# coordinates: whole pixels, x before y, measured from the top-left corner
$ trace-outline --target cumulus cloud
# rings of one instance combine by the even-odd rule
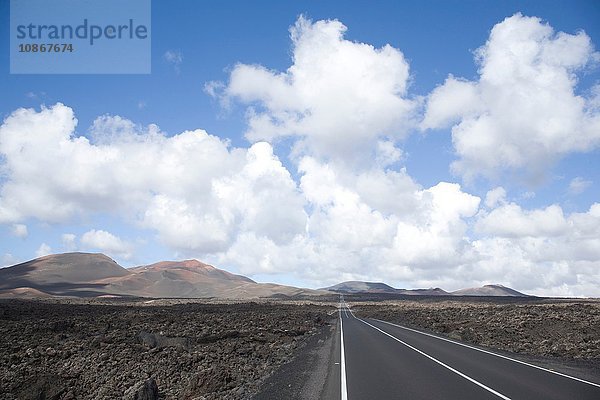
[[[473,216],[478,210],[479,198],[463,192],[458,184],[441,183],[425,190],[404,172],[374,170],[355,174],[332,164],[321,162],[311,157],[303,157],[299,166],[301,191],[307,202],[308,221],[306,231],[281,246],[271,240],[249,233],[239,236],[234,244],[217,258],[220,264],[234,265],[244,272],[275,272],[296,271],[305,279],[326,283],[330,283],[344,279],[377,279],[413,281],[417,276],[437,275],[441,268],[451,266],[460,259],[461,249],[469,244],[465,237],[467,226],[465,220]]]
[[[476,59],[479,65],[479,80],[471,81],[450,76],[428,96],[426,111],[422,124],[423,129],[443,128],[451,125],[453,143],[458,159],[452,165],[453,170],[468,180],[480,175],[493,177],[506,170],[522,170],[532,179],[539,179],[556,160],[570,153],[588,151],[597,148],[600,143],[600,114],[594,92],[588,97],[576,94],[577,74],[600,57],[594,50],[590,38],[583,31],[573,34],[557,32],[538,18],[515,14],[493,27],[487,43],[476,51]]]
[[[410,79],[408,64],[383,62],[382,54],[402,55],[395,48],[387,52],[343,39],[345,28],[339,21],[312,22],[300,19],[292,29],[293,64],[286,72],[273,71],[258,65],[236,65],[227,84],[211,83],[207,89],[227,104],[236,101],[248,106],[248,139],[273,141],[285,135],[294,138],[294,159],[300,175],[299,187],[307,203],[307,232],[282,246],[250,234],[241,235],[219,260],[249,272],[257,269],[263,272],[303,269],[302,276],[333,282],[343,279],[389,279],[424,286],[443,286],[450,289],[496,281],[541,294],[595,294],[594,279],[585,273],[600,268],[598,260],[586,250],[588,259],[580,261],[581,243],[593,244],[599,237],[591,232],[588,240],[564,239],[576,214],[566,216],[558,204],[527,211],[508,201],[507,190],[500,186],[489,191],[480,209],[480,199],[465,192],[457,184],[442,182],[430,188],[422,188],[403,170],[390,170],[389,166],[402,160],[402,150],[396,146],[419,106],[406,90]],[[480,174],[489,177],[511,170],[523,170],[527,179],[538,179],[555,160],[571,152],[592,150],[599,142],[599,117],[595,90],[587,97],[576,94],[577,74],[598,57],[587,35],[557,33],[538,19],[516,15],[495,26],[487,43],[476,52],[481,77],[474,82],[451,76],[429,95],[420,128],[431,129],[452,126],[453,142],[459,159],[451,167],[468,181]],[[373,118],[359,88],[371,86],[374,97],[381,99],[393,92],[395,107],[380,107]],[[391,68],[353,75],[363,64],[355,64],[353,55],[363,51],[360,56]],[[561,255],[551,259],[539,259],[540,243],[551,243]],[[403,77],[400,91],[390,90],[390,76]],[[337,67],[342,59],[349,71]]]
[[[413,267],[424,268],[435,271],[442,267],[451,267],[460,263],[464,249],[470,244],[466,238],[467,224],[464,220],[477,214],[480,198],[461,191],[460,185],[442,182],[422,192],[422,200],[428,203],[425,213],[418,218],[418,222],[414,223],[401,222],[397,228],[393,251],[395,261],[409,268]]]
[[[167,191],[154,196],[144,215],[143,224],[158,230],[161,238],[168,244],[179,249],[209,252],[224,251],[237,236],[245,231],[251,231],[279,243],[283,243],[304,230],[306,219],[303,208],[303,201],[290,174],[273,153],[270,144],[262,142],[253,145],[246,151],[235,151],[229,154],[224,146],[217,152],[205,152],[205,161],[211,168],[197,170],[199,180],[201,176],[205,183],[195,190],[189,187],[183,189],[182,196],[169,195]],[[190,154],[197,168],[200,168],[198,154]],[[224,158],[230,158],[230,171],[227,170]]]
[[[472,279],[488,280],[490,276],[503,276],[507,281],[515,282],[534,293],[541,295],[585,296],[598,296],[600,261],[600,203],[594,203],[587,212],[575,213],[565,216],[560,206],[553,205],[543,209],[525,210],[513,203],[502,205],[487,215],[483,215],[477,224],[483,236],[474,242],[471,251],[472,262],[467,270]]]
[[[12,226],[11,233],[15,236],[21,238],[26,238],[28,235],[28,230],[27,225],[23,224],[13,224]]]
[[[485,201],[485,205],[489,208],[494,208],[496,205],[506,203],[506,190],[502,187],[498,187],[491,190],[486,193]]]
[[[547,237],[561,235],[566,231],[568,224],[563,214],[561,207],[557,205],[553,205],[549,206],[544,209],[537,209],[530,211],[523,210],[520,206],[514,203],[505,204],[493,210],[478,222],[476,227],[481,233],[499,237],[522,237],[527,236],[536,237],[543,236]]]
[[[175,249],[211,252],[225,249],[240,231],[251,230],[281,243],[304,229],[305,221],[302,199],[290,174],[273,153],[269,143],[257,143],[247,149],[231,148],[227,142],[201,130],[187,131],[168,138],[154,125],[142,127],[118,116],[102,116],[95,121],[90,132],[91,140],[74,134],[76,122],[72,109],[59,103],[38,112],[31,109],[20,109],[11,114],[0,128],[0,151],[4,157],[4,168],[7,172],[7,179],[0,190],[0,223],[17,222],[29,217],[52,223],[68,221],[91,213],[109,213],[132,219],[139,226],[157,231],[159,238]]]
[[[115,255],[127,259],[132,258],[134,246],[109,232],[102,230],[97,230],[93,229],[84,233],[81,238],[81,244],[88,248],[99,250],[107,253],[111,255]],[[70,236],[65,237],[63,234],[63,239],[67,239],[68,243],[72,237]]]
[[[236,65],[227,84],[208,85],[213,94],[226,101],[248,104],[248,147],[232,147],[230,142],[199,129],[167,136],[155,125],[142,126],[120,116],[102,115],[95,120],[85,137],[74,134],[77,123],[72,109],[59,103],[37,111],[35,109],[16,109],[0,126],[0,161],[4,180],[0,183],[0,223],[11,226],[32,220],[53,224],[109,215],[126,226],[155,232],[158,241],[177,254],[195,257],[248,274],[291,274],[317,287],[352,279],[383,280],[402,287],[440,286],[450,290],[494,281],[536,294],[600,295],[600,205],[594,204],[587,212],[566,214],[558,204],[527,210],[512,200],[504,187],[489,190],[483,200],[450,181],[423,188],[402,166],[403,153],[398,140],[404,136],[419,102],[413,101],[407,91],[410,70],[400,51],[388,46],[378,48],[344,39],[345,26],[338,21],[313,22],[301,18],[292,29],[293,63],[284,73],[258,66]],[[430,128],[451,124],[456,145],[463,137],[486,156],[489,149],[489,165],[458,145],[458,167],[477,164],[484,174],[501,167],[527,168],[543,158],[588,149],[594,141],[588,137],[590,124],[598,116],[594,104],[572,93],[556,106],[554,96],[562,96],[560,88],[574,90],[574,75],[592,56],[587,35],[556,34],[537,20],[515,15],[494,28],[489,42],[480,50],[482,77],[474,83],[451,77],[429,96],[423,127]],[[549,108],[584,102],[580,128],[573,143],[589,143],[581,148],[565,144],[562,128],[554,130],[548,143],[543,141],[547,132],[535,124],[551,117],[534,113],[529,93],[542,84],[535,79],[547,71],[549,86],[536,92]],[[133,254],[134,245],[107,231],[91,230],[81,236],[79,245],[125,256]],[[511,79],[521,82],[520,106],[530,106],[533,121],[529,126],[519,118],[525,115],[510,108],[511,101],[504,98],[516,95]],[[288,136],[293,148],[290,157],[292,172],[273,151],[272,141]],[[485,120],[492,126],[500,122],[519,128],[520,136],[508,129],[498,136],[496,131],[469,131],[467,127]],[[515,41],[514,57],[506,59],[506,68],[493,67],[504,58],[496,54]],[[77,236],[67,233],[62,236],[62,245],[67,250],[78,248]],[[522,164],[503,164],[504,151],[514,155]],[[554,133],[561,145],[559,149],[541,144],[555,143]],[[52,251],[43,243],[40,254]],[[528,48],[536,55],[527,62]],[[564,42],[568,44],[559,52],[555,47]]]
[[[247,109],[248,123],[247,138],[253,141],[267,140],[272,141],[280,137],[291,136],[300,140],[295,144],[297,152],[350,163],[369,163],[373,155],[379,155],[381,160],[392,161],[398,159],[398,153],[393,148],[393,141],[405,136],[417,103],[407,97],[407,91],[410,77],[408,64],[401,52],[389,45],[377,48],[367,44],[343,39],[347,28],[339,20],[326,20],[313,22],[301,16],[290,30],[292,43],[293,63],[285,72],[273,71],[259,65],[237,64],[231,72],[229,81],[226,85],[213,82],[207,85],[207,92],[220,96],[222,101],[226,103],[236,100],[251,106]]]

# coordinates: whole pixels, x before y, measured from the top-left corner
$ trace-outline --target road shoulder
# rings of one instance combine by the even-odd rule
[[[339,342],[338,324],[339,318],[332,318],[330,322],[321,328],[319,332],[309,339],[296,356],[289,362],[280,367],[275,373],[265,380],[261,391],[251,399],[256,400],[313,400],[334,398],[330,392],[336,388],[339,394],[339,387],[333,385],[335,371],[331,366],[340,367],[333,362],[336,351],[336,342]],[[339,370],[336,376],[339,384]],[[339,355],[339,343],[337,351]]]

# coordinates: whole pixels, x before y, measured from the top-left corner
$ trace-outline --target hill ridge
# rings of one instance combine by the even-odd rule
[[[121,266],[109,257],[101,253],[70,252],[41,257],[9,267],[0,269],[0,297],[34,296],[62,296],[93,297],[110,295],[144,297],[203,298],[253,298],[278,296],[289,297],[307,295],[324,294],[318,291],[282,285],[258,283],[247,277],[226,271],[194,259],[179,261],[163,261],[127,269]]]
[[[487,284],[480,287],[460,289],[455,291],[448,292],[438,287],[425,289],[421,288],[413,289],[398,289],[381,282],[353,281],[347,281],[332,285],[318,290],[325,290],[336,293],[347,293],[351,294],[366,293],[376,294],[377,293],[416,296],[422,295],[435,296],[497,296],[528,297],[528,295],[506,286],[499,284]]]

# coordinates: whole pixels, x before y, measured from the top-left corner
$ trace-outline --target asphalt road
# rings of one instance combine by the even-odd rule
[[[324,398],[340,398],[344,400],[395,399],[425,400],[440,399],[483,400],[487,399],[560,400],[600,400],[600,384],[584,380],[548,370],[501,355],[382,321],[356,318],[345,303],[341,303],[339,313],[339,350],[336,354],[335,366],[339,368],[339,391]]]

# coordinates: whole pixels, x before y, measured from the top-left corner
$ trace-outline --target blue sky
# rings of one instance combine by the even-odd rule
[[[212,169],[192,171],[194,155],[159,153],[174,142],[162,141],[154,151],[161,160],[172,156],[181,169],[148,171],[153,184],[132,186],[117,177],[131,164],[123,164],[118,171],[91,168],[90,176],[77,175],[78,164],[56,185],[42,161],[29,165],[45,183],[39,198],[71,207],[59,216],[17,197],[27,188],[27,172],[9,162],[16,155],[3,151],[0,204],[16,203],[0,219],[0,255],[3,266],[33,258],[38,254],[71,250],[104,251],[127,267],[167,259],[194,257],[259,279],[314,287],[347,279],[384,280],[399,287],[440,286],[449,289],[494,282],[541,294],[568,295],[600,295],[600,254],[593,248],[600,243],[599,232],[588,227],[600,218],[591,207],[600,200],[599,106],[600,58],[595,50],[600,42],[600,5],[594,1],[481,1],[369,2],[347,1],[253,2],[191,1],[152,1],[152,73],[148,75],[9,75],[9,1],[0,1],[0,111],[4,120],[19,108],[31,108],[30,119],[44,106],[53,111],[45,124],[71,112],[78,122],[70,137],[87,136],[91,147],[101,145],[90,129],[96,120],[96,133],[114,128],[116,115],[132,123],[118,132],[147,136],[155,123],[166,139],[201,128],[230,148],[221,173]],[[392,63],[364,81],[364,85],[383,85],[382,92],[366,90],[376,96],[373,112],[358,121],[356,132],[343,121],[348,115],[331,113],[327,100],[338,101],[327,64],[340,48],[349,50],[347,62]],[[494,57],[528,34],[540,53],[531,68],[550,68],[549,81],[527,82],[517,89],[524,76],[504,76],[496,89],[483,84],[504,70]],[[113,192],[136,193],[134,200],[125,195],[113,204],[101,193],[84,200],[82,189],[64,186],[79,179],[100,182]],[[303,44],[322,64],[323,77],[307,66],[294,65],[309,77],[308,83],[287,69],[301,58]],[[502,92],[506,96],[523,96],[521,105],[532,112],[521,124],[519,111],[496,103]],[[319,37],[333,29],[342,35],[329,53],[320,54]],[[477,94],[446,119],[450,105],[470,86]],[[452,74],[463,89],[449,88],[436,107],[432,98]],[[105,138],[104,147],[146,153],[143,144],[127,146]],[[397,157],[383,164],[374,162],[382,154],[380,143],[396,150]],[[160,213],[177,206],[181,212],[173,220],[184,228],[166,228],[169,216]],[[31,129],[22,115],[4,134],[19,135],[19,129]],[[492,40],[490,32],[496,27],[517,32],[514,37]],[[561,31],[573,38],[563,52],[555,49]],[[258,114],[278,121],[274,126],[254,128]],[[386,95],[408,111],[376,111],[386,107]],[[553,81],[561,74],[574,80],[561,91]],[[468,125],[491,116],[484,134]],[[347,93],[349,111],[357,109],[349,101],[364,102],[363,94]],[[397,78],[405,88],[396,94],[384,88]],[[474,53],[488,42],[487,57],[476,63]],[[544,126],[553,106],[562,117]],[[482,134],[492,141],[480,148],[472,143]],[[330,186],[333,196],[324,200],[318,185]],[[278,220],[264,217],[270,213],[290,221],[273,230]],[[255,205],[243,207],[221,194],[238,193],[237,201]],[[290,85],[279,95],[278,80],[283,74]],[[313,85],[323,92],[322,98],[305,95]],[[57,164],[76,161],[58,152]],[[188,183],[205,180],[213,183],[193,189]],[[410,255],[414,242],[430,245]],[[289,28],[296,26],[299,40],[292,43]],[[574,56],[556,63],[554,58],[572,51]],[[223,234],[195,240],[212,229]],[[353,227],[341,215],[356,214]],[[487,61],[490,73],[482,79],[481,68]],[[393,51],[384,57],[379,50],[388,44]],[[351,73],[347,85],[362,86]],[[580,111],[560,113],[579,102]],[[44,148],[28,142],[34,155]],[[248,84],[264,78],[263,89]],[[358,158],[352,143],[365,149]],[[516,59],[514,64],[527,69],[526,61]],[[460,204],[450,210],[436,204]],[[543,258],[545,247],[557,253]],[[489,159],[481,155],[481,148],[490,150]],[[373,46],[360,54],[359,44]],[[252,156],[262,174],[255,175]],[[330,173],[332,181],[315,180]],[[515,131],[514,137],[504,133],[508,126]],[[269,149],[252,147],[265,141]],[[206,87],[218,82],[212,95]],[[357,236],[336,236],[346,230]],[[205,197],[201,190],[218,190]],[[60,102],[69,110],[52,108]],[[542,39],[544,27],[553,30]],[[289,98],[299,98],[298,103],[287,104]],[[171,187],[188,184],[188,190]],[[146,205],[130,207],[135,200]],[[334,19],[348,29],[330,23]],[[481,111],[476,103],[487,104]]]

